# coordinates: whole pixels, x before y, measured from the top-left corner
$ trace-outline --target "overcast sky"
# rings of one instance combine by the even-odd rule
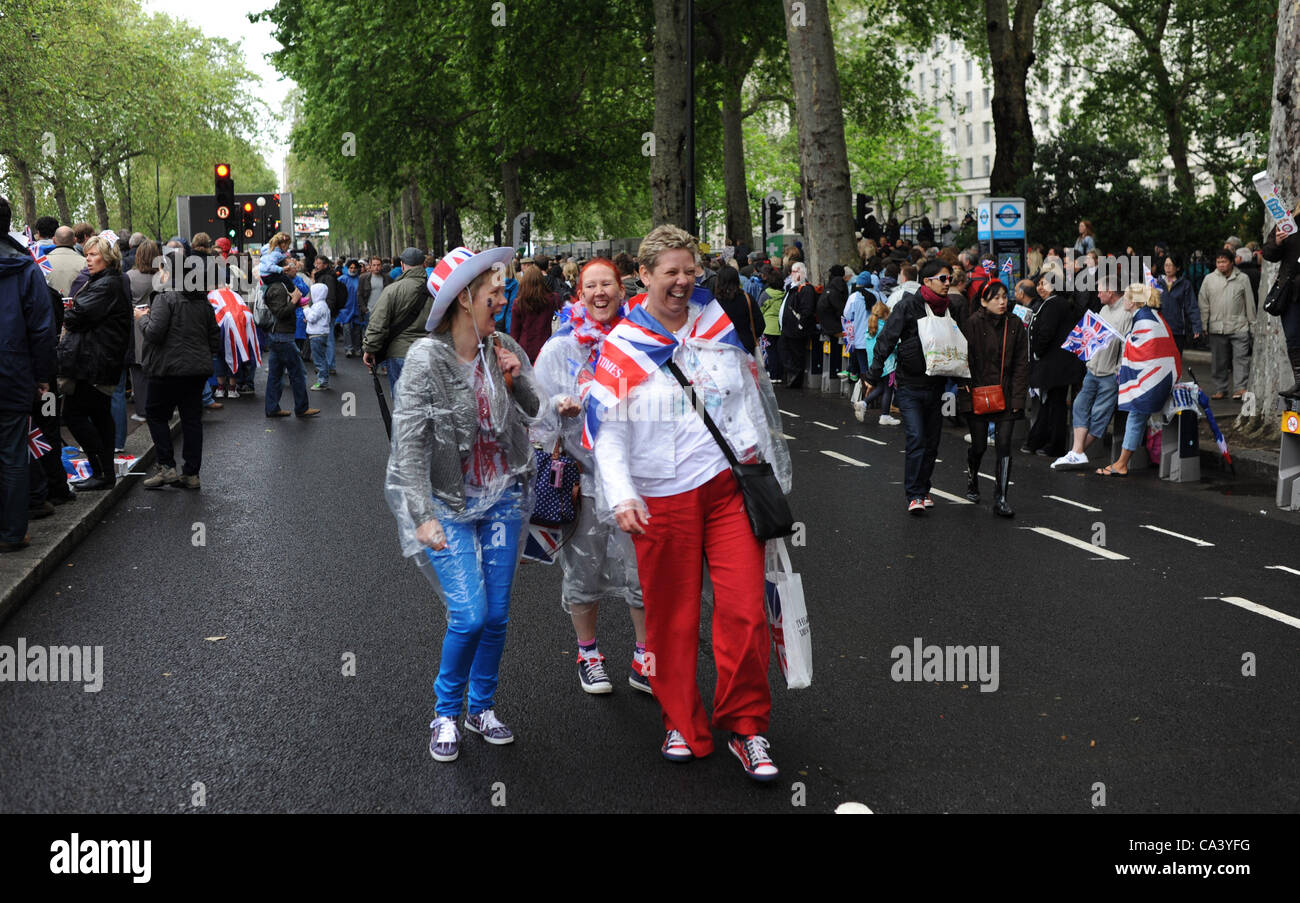
[[[268,22],[250,23],[246,16],[273,7],[276,0],[226,0],[220,3],[196,3],[192,0],[142,0],[147,12],[159,12],[191,22],[206,34],[240,42],[250,71],[261,78],[261,84],[256,93],[267,100],[274,111],[281,112],[283,99],[294,88],[294,82],[280,75],[264,57],[281,46],[273,37],[273,25]],[[259,148],[278,181],[283,177],[283,165],[287,145],[273,146],[262,144]]]

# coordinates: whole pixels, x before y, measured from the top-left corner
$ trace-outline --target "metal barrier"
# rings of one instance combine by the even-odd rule
[[[1201,476],[1199,438],[1199,416],[1195,410],[1189,409],[1177,412],[1165,425],[1161,434],[1160,478],[1176,482],[1199,482]]]
[[[1289,409],[1284,412],[1281,422],[1281,438],[1276,495],[1276,503],[1278,507],[1288,510],[1300,510],[1300,412]]]

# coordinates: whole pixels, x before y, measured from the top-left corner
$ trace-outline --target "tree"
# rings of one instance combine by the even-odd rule
[[[1277,13],[1277,27],[1269,147],[1268,170],[1272,174],[1280,196],[1293,205],[1300,196],[1300,5],[1290,0],[1280,0]],[[1255,417],[1241,417],[1239,427],[1261,438],[1271,438],[1276,435],[1277,421],[1273,411],[1278,390],[1291,382],[1292,374],[1289,368],[1280,321],[1264,312],[1261,305],[1252,329],[1255,343],[1248,389],[1256,398]],[[1281,265],[1266,263],[1260,280],[1260,298],[1265,297]],[[1272,217],[1265,220],[1266,229],[1272,229]]]
[[[695,231],[694,212],[687,209],[686,185],[689,169],[694,164],[686,142],[691,105],[688,80],[686,39],[692,23],[687,21],[687,0],[654,0],[654,96],[653,155],[651,161],[652,219],[655,226],[671,222],[691,232]]]
[[[944,196],[957,191],[957,184],[953,176],[958,161],[944,149],[935,117],[931,114],[918,113],[900,122],[887,122],[883,129],[873,134],[862,131],[851,132],[848,141],[848,156],[854,185],[861,191],[875,197],[883,218],[892,218],[907,204],[927,197]]]
[[[807,0],[787,7],[786,29],[795,102],[805,220],[810,280],[823,279],[831,264],[851,264],[858,260],[852,225],[852,206],[842,104],[827,0]]]

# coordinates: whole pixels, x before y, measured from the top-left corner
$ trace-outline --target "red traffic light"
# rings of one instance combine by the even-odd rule
[[[230,173],[230,169],[228,165],[223,163],[218,163],[215,168],[215,173],[218,178],[224,178],[228,177]]]
[[[245,202],[243,205],[243,211],[246,213],[252,212],[254,206],[249,202]]]

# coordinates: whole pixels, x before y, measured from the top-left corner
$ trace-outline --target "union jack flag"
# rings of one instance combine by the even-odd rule
[[[52,263],[50,263],[44,251],[41,250],[38,243],[34,239],[29,225],[24,232],[28,250],[34,261],[40,268],[43,275],[47,276],[52,270]]]
[[[208,297],[222,334],[222,341],[226,363],[233,374],[243,363],[254,359],[260,366],[261,358],[255,323],[248,309],[238,294],[228,287],[209,292]]]
[[[1009,256],[1004,262],[1001,268],[1001,273],[1005,276],[1009,277],[1011,275],[1013,268],[1013,259]]]
[[[1134,317],[1132,330],[1126,338],[1118,374],[1119,386],[1118,404],[1120,409],[1137,413],[1152,414],[1162,409],[1181,371],[1181,357],[1167,324],[1153,308],[1144,307],[1137,310]]]
[[[43,433],[40,428],[35,426],[31,418],[29,416],[29,423],[28,446],[30,458],[34,460],[39,458],[47,452],[52,451],[52,446],[45,441]]]
[[[637,386],[670,360],[679,343],[669,331],[646,311],[643,304],[637,304],[608,336],[595,365],[595,375],[587,394],[583,434],[583,447],[592,449],[601,421],[601,410],[616,407]],[[716,300],[710,300],[699,313],[686,340],[691,344],[729,345],[747,354],[730,319]]]
[[[1113,340],[1124,338],[1103,319],[1089,310],[1071,332],[1061,347],[1066,350],[1087,361]]]
[[[530,524],[522,554],[523,558],[548,565],[553,564],[555,556],[562,544],[562,532],[557,529],[548,528],[538,525]]]

